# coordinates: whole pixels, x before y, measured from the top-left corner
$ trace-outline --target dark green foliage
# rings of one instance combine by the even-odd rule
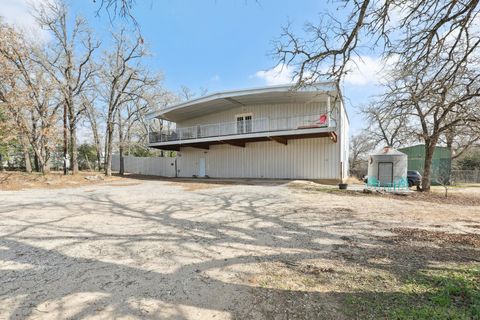
[[[82,143],[78,148],[78,152],[79,168],[82,170],[91,169],[89,168],[94,169],[98,167],[96,149],[94,144]]]
[[[156,152],[153,150],[149,148],[137,145],[131,146],[128,154],[129,155],[137,157],[152,157],[157,156]]]

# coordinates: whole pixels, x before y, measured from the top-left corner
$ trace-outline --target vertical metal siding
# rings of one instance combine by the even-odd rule
[[[198,174],[199,160],[203,156],[206,160],[206,174],[211,177],[236,178],[240,177],[249,178],[324,179],[340,179],[342,170],[348,169],[348,124],[342,104],[337,104],[335,117],[341,125],[336,128],[339,139],[338,143],[334,143],[328,138],[320,138],[289,140],[287,146],[272,141],[249,143],[243,148],[226,145],[219,145],[211,146],[209,151],[191,148],[182,148],[177,160],[178,172],[179,177],[190,177]],[[297,103],[250,105],[238,107],[177,123],[178,128],[200,125],[235,121],[235,114],[253,113],[254,118],[280,118],[301,115],[315,114],[326,112],[327,105],[326,101],[308,103]],[[343,168],[339,165],[343,161]]]
[[[142,157],[124,156],[124,160],[125,172],[146,175],[152,175],[168,177],[175,177],[175,158],[165,157]],[[118,155],[113,155],[112,160],[112,171],[119,171],[120,163],[120,159]]]
[[[198,125],[202,125],[218,123],[231,122],[235,121],[235,115],[247,113],[253,113],[253,119],[267,118],[271,118],[271,119],[304,115],[311,115],[326,112],[326,102],[312,102],[310,103],[297,103],[275,104],[250,105],[232,108],[221,112],[214,113],[180,122],[177,123],[177,128],[183,128]]]
[[[340,129],[339,136],[342,140],[341,141],[340,147],[342,148],[343,156],[342,158],[344,174],[343,173],[344,178],[347,178],[349,174],[349,144],[350,140],[349,131],[349,124],[347,115],[343,103],[341,105],[342,125]]]
[[[339,170],[340,156],[338,143],[334,143],[328,138],[312,138],[308,139],[289,140],[287,146],[274,142],[263,142],[247,143],[246,147],[242,148],[226,145],[211,146],[210,150],[202,150],[191,148],[182,148],[177,161],[180,177],[190,177],[198,174],[198,162],[201,157],[206,158],[206,174],[211,177],[236,178],[241,177],[245,178],[308,179],[339,179]]]

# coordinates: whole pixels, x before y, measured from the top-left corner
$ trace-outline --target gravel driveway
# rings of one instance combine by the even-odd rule
[[[375,237],[391,234],[386,230],[392,226],[444,226],[445,231],[465,229],[475,213],[479,207],[468,208],[451,218],[452,207],[428,204],[435,215],[414,216],[410,210],[419,204],[394,200],[384,201],[303,191],[281,182],[259,184],[207,185],[186,182],[125,179],[110,184],[68,189],[11,191],[0,192],[0,319],[130,318],[153,319],[291,319],[318,319],[325,315],[342,318],[338,303],[342,291],[325,285],[320,289],[310,290],[303,284],[273,285],[260,280],[270,266],[280,263],[286,266],[297,266],[305,261],[341,266],[344,260],[338,258],[338,249],[357,240],[367,246],[376,245]]]

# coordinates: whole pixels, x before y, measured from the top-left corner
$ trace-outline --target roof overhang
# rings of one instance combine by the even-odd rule
[[[325,82],[298,89],[291,85],[267,87],[252,89],[220,92],[167,107],[163,109],[146,114],[148,119],[158,118],[176,122],[226,110],[240,106],[260,104],[291,103],[304,103],[320,101],[324,101],[328,95],[338,97],[340,94],[334,82]]]

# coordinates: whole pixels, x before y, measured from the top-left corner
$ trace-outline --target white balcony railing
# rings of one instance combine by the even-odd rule
[[[149,137],[149,143],[185,140],[236,135],[252,134],[255,133],[305,129],[335,127],[337,122],[327,113],[325,114],[305,115],[271,119],[269,118],[261,118],[232,122],[218,123],[214,124],[198,125],[190,127],[163,130],[159,132],[150,132]]]

